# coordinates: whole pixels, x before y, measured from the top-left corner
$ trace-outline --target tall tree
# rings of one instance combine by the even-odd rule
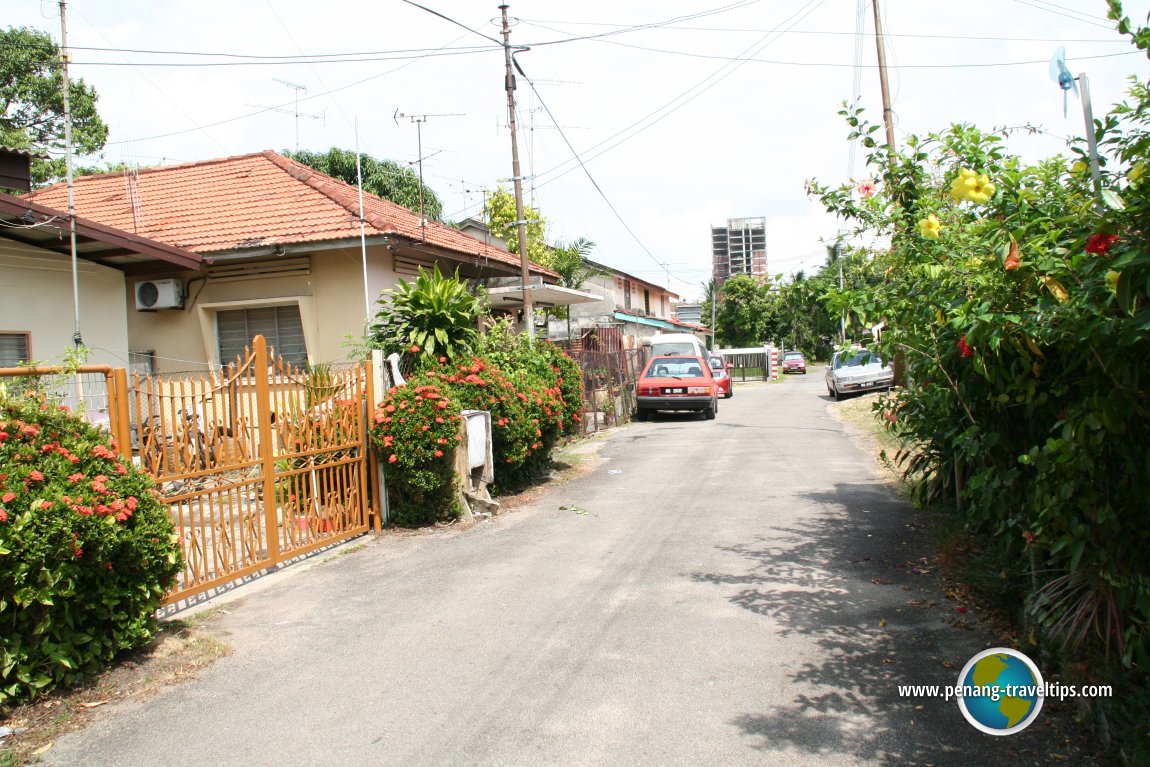
[[[58,47],[47,33],[33,29],[21,27],[0,30],[0,146],[53,154],[53,159],[33,161],[32,170],[33,182],[37,185],[54,182],[65,175],[65,140],[63,94],[63,68]],[[82,79],[69,78],[69,98],[72,121],[73,150],[81,156],[99,152],[107,142],[108,128],[96,111],[97,93]]]
[[[416,172],[391,160],[377,159],[368,155],[360,155],[364,190],[379,197],[386,199],[416,212],[420,211],[420,179]],[[352,185],[357,185],[356,152],[333,147],[326,152],[314,152],[306,150],[281,152],[286,156],[307,166]],[[423,186],[423,214],[429,220],[440,220],[442,216],[442,201],[429,187]]]
[[[485,200],[485,214],[490,232],[508,243],[508,249],[513,253],[519,253],[517,219],[514,195],[504,187],[499,187]],[[528,258],[536,263],[544,264],[548,256],[549,247],[546,241],[546,220],[537,209],[525,205],[523,214],[527,222],[526,227]]]
[[[721,346],[742,348],[762,345],[767,338],[772,323],[777,312],[771,298],[769,282],[744,274],[736,274],[725,281],[719,289],[716,316],[717,341]]]

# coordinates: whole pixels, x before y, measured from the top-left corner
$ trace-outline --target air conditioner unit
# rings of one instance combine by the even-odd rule
[[[183,290],[181,281],[176,279],[164,279],[138,282],[135,287],[136,311],[153,311],[159,309],[181,308],[183,301]]]

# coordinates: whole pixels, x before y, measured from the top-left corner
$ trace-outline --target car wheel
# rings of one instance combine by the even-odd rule
[[[841,401],[844,395],[836,389],[833,392],[833,396],[836,401]]]
[[[717,407],[718,409],[717,402],[715,404],[703,411],[704,416],[706,420],[715,420],[717,413]]]
[[[732,389],[728,391],[724,394],[724,398],[727,399],[733,397],[733,386]]]
[[[635,414],[635,420],[640,422],[649,420],[649,413],[644,410],[637,410]]]

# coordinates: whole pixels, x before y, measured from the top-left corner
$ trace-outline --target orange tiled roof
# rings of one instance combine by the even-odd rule
[[[133,194],[126,176],[118,173],[81,177],[75,180],[75,204],[77,215],[198,253],[206,254],[280,245],[359,239],[358,189],[269,150],[258,153],[171,166],[140,169]],[[364,216],[369,236],[388,234],[425,242],[464,257],[478,257],[518,267],[519,257],[431,219],[421,228],[418,214],[395,203],[364,193]],[[67,207],[67,189],[62,183],[30,193],[27,197],[50,207]],[[532,264],[533,272],[555,276],[549,269]]]

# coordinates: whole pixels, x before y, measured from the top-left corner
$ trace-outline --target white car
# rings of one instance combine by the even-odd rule
[[[883,362],[877,354],[864,349],[857,349],[846,352],[834,352],[825,373],[825,380],[828,393],[837,400],[848,394],[881,389],[890,389],[894,384],[894,374],[890,365]]]

